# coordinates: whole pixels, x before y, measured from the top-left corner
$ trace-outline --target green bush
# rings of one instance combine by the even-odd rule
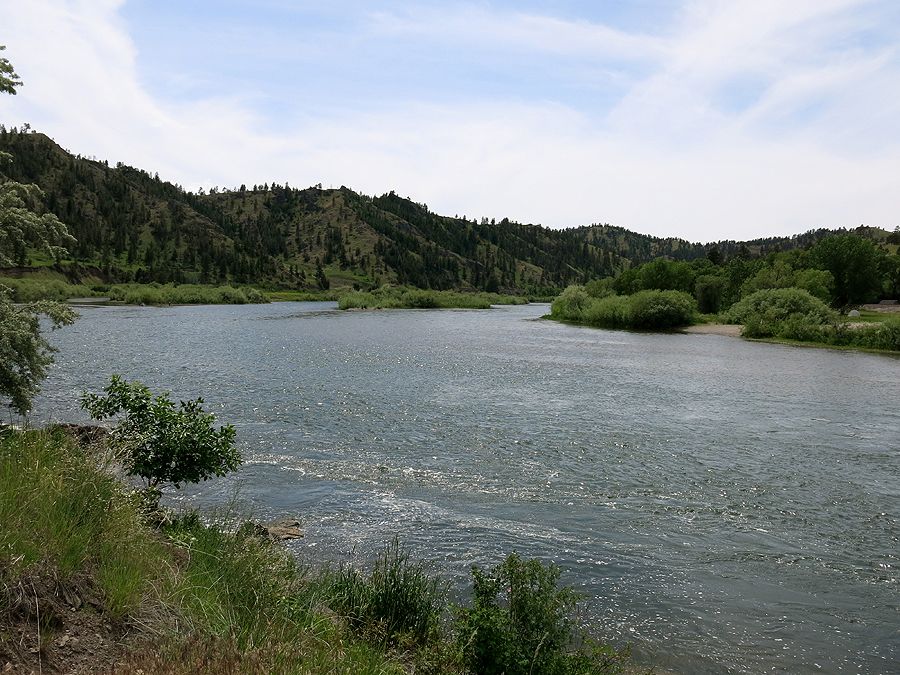
[[[209,286],[192,284],[170,285],[152,284],[123,284],[110,287],[108,294],[111,300],[133,304],[157,305],[190,304],[239,304],[268,303],[268,298],[255,288],[237,288],[230,286]]]
[[[366,637],[396,643],[423,645],[433,638],[446,602],[446,589],[419,563],[411,561],[408,552],[402,550],[396,538],[377,559],[371,573],[367,575],[348,565],[341,566],[338,570],[327,575],[326,590],[329,605],[348,621],[352,628]]]
[[[629,296],[619,296],[614,295],[593,300],[582,310],[581,319],[585,324],[612,328],[626,328],[630,326],[630,309]]]
[[[790,339],[803,339],[791,336],[811,334],[818,329],[810,328],[837,323],[839,316],[823,302],[805,290],[796,288],[779,288],[756,291],[732,306],[726,314],[727,321],[744,324],[743,335],[756,338],[779,337]]]
[[[609,277],[605,278],[595,279],[585,284],[584,288],[588,295],[594,298],[602,298],[615,295],[615,291],[613,287],[613,279]]]
[[[856,335],[853,343],[858,346],[874,349],[896,351],[900,351],[900,317],[893,317],[878,324],[858,328],[854,331]]]
[[[415,289],[393,286],[384,286],[371,292],[351,291],[342,294],[338,299],[338,307],[343,310],[350,309],[425,309],[442,308],[487,309],[496,304],[527,304],[527,298],[519,296],[511,296],[480,292],[474,293]]]
[[[197,483],[215,476],[221,476],[236,469],[241,464],[241,456],[234,444],[235,429],[229,424],[214,429],[214,416],[201,410],[202,399],[180,402],[178,409],[167,394],[153,396],[148,388],[139,382],[127,382],[115,374],[102,395],[83,393],[82,406],[95,419],[102,420],[123,413],[124,417],[112,433],[113,442],[121,454],[128,475],[141,477],[150,488],[155,488],[162,483],[173,483],[176,487],[185,482]]]
[[[669,290],[661,291],[647,290],[636,293],[629,297],[629,304],[630,326],[635,328],[648,329],[668,329],[681,326],[689,325],[694,322],[697,309],[696,301],[685,291]]]
[[[585,309],[591,301],[590,297],[583,286],[577,285],[573,285],[566,288],[551,305],[551,316],[557,319],[577,322],[583,320],[583,313]]]
[[[512,553],[504,562],[488,572],[473,567],[473,603],[471,607],[459,608],[456,623],[464,663],[469,671],[481,675],[563,675],[611,673],[619,673],[626,655],[611,648],[597,646],[580,633],[571,617],[578,597],[570,588],[558,588],[560,569],[554,565],[545,566],[536,560],[525,560]]]
[[[694,323],[697,309],[696,301],[686,292],[670,290],[650,290],[640,291],[628,296],[609,296],[597,298],[591,297],[582,286],[570,286],[551,304],[551,318],[607,328],[626,328],[656,330],[665,330]]]
[[[58,279],[34,278],[14,278],[2,277],[0,281],[0,287],[5,286],[12,291],[11,296],[14,302],[25,303],[46,300],[61,301],[77,297],[89,297],[96,294],[89,286],[78,284],[71,284]]]

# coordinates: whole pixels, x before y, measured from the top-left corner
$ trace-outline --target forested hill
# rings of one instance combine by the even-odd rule
[[[438,289],[469,288],[548,294],[569,284],[603,276],[661,255],[684,260],[708,255],[711,246],[646,236],[606,225],[560,230],[512,222],[454,218],[433,214],[427,207],[391,193],[372,198],[347,189],[295,188],[274,183],[192,193],[139,169],[73,156],[43,134],[0,129],[0,150],[12,154],[13,161],[0,168],[9,179],[38,185],[44,192],[44,207],[60,216],[78,241],[70,250],[75,262],[56,266],[71,276],[88,273],[111,281],[218,282],[252,283],[276,287],[317,289],[332,286],[371,286],[390,282]],[[742,243],[721,242],[716,245],[721,255],[751,254],[806,245],[829,233],[817,230],[798,237]],[[53,263],[23,249],[15,253],[22,268]],[[874,236],[888,233],[875,229]]]

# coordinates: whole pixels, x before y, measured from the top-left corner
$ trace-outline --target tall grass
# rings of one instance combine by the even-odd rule
[[[396,538],[378,557],[371,572],[368,576],[349,564],[325,574],[325,588],[330,606],[341,614],[358,633],[377,640],[398,643],[423,645],[435,637],[442,614],[446,607],[446,587],[421,564],[410,559],[409,552],[402,549]]]
[[[415,289],[403,287],[386,286],[370,292],[352,291],[341,295],[338,299],[339,309],[425,309],[442,308],[489,309],[491,305],[506,304],[527,304],[528,300],[524,297],[481,292],[471,293]]]
[[[0,277],[0,286],[4,286],[12,290],[12,301],[22,303],[43,300],[63,301],[71,298],[82,297],[90,297],[97,294],[91,287],[81,284],[71,284],[60,279],[34,278],[25,277],[19,278]]]
[[[98,468],[98,460],[59,432],[30,432],[22,434],[6,433],[0,442],[0,554],[9,576],[50,569],[64,581],[89,574],[104,598],[105,608],[115,619],[136,610],[146,593],[160,584],[165,552],[148,530],[141,526],[137,510],[116,479]]]
[[[174,285],[140,284],[111,285],[108,293],[110,300],[134,304],[156,305],[193,304],[246,304],[265,303],[269,301],[263,293],[251,287],[237,288],[230,286],[210,286],[190,284]]]

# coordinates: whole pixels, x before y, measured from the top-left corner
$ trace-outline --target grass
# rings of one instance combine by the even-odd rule
[[[885,312],[860,309],[860,317],[852,317],[847,319],[854,322],[877,323],[888,321],[893,317],[900,317],[900,313],[896,312]]]
[[[211,304],[243,304],[264,303],[269,301],[267,296],[255,288],[190,284],[116,284],[112,285],[98,284],[72,284],[64,280],[43,276],[31,276],[19,278],[0,278],[0,285],[12,289],[13,302],[30,302],[40,300],[64,301],[71,298],[92,297],[108,297],[111,301],[137,305]]]
[[[339,309],[432,309],[439,308],[488,309],[493,305],[504,304],[508,305],[527,304],[528,300],[521,296],[504,295],[480,292],[472,293],[453,291],[445,291],[425,290],[402,287],[386,286],[370,292],[352,291],[341,295],[338,299]]]
[[[71,298],[82,297],[89,297],[99,295],[90,286],[79,284],[72,284],[60,279],[41,277],[28,277],[18,278],[0,277],[0,286],[4,286],[12,290],[13,301],[23,303],[44,300],[64,301]]]
[[[0,439],[0,660],[24,671],[41,669],[41,659],[74,659],[72,647],[57,650],[59,635],[79,635],[76,648],[89,666],[117,672],[217,673],[460,673],[478,671],[466,650],[474,631],[480,635],[482,611],[448,605],[444,584],[394,542],[388,545],[367,573],[350,566],[319,570],[304,567],[282,547],[258,534],[255,524],[236,525],[232,517],[209,522],[193,512],[170,518],[158,529],[144,523],[137,496],[110,474],[102,451],[77,444],[61,431],[6,431]],[[508,648],[506,672],[563,675],[623,672],[625,655],[607,647],[595,653],[572,647],[575,633],[559,634],[553,647],[571,655],[552,662],[578,664],[578,668],[544,669],[545,657]],[[60,602],[61,588],[76,588],[82,597],[93,599],[76,612]],[[503,644],[532,644],[517,637],[520,628],[510,623]],[[569,630],[557,607],[543,619]],[[502,613],[490,613],[492,631],[507,621]],[[124,653],[103,651],[121,643]],[[22,636],[34,634],[37,642],[28,643]]]
[[[164,551],[149,531],[135,525],[138,519],[136,507],[125,495],[118,481],[100,469],[97,457],[88,458],[80,447],[62,434],[32,432],[24,434],[6,433],[0,443],[0,561],[6,580],[27,575],[34,570],[50,568],[64,583],[88,576],[101,596],[104,610],[116,620],[138,609],[146,591],[160,587]]]
[[[269,301],[264,294],[252,287],[213,286],[189,284],[176,285],[172,284],[161,285],[155,284],[122,284],[110,286],[108,293],[110,300],[132,304],[160,305],[191,304],[252,304],[265,303]]]

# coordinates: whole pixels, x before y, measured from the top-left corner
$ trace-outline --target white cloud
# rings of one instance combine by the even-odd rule
[[[372,194],[394,189],[443,213],[513,218],[557,227],[610,221],[639,231],[705,240],[797,232],[812,227],[869,224],[893,227],[896,221],[900,150],[895,122],[900,103],[890,97],[879,107],[873,103],[884,91],[900,91],[895,53],[832,48],[849,11],[861,4],[845,0],[781,2],[692,2],[666,36],[631,35],[599,25],[515,13],[508,16],[464,5],[457,13],[381,16],[375,30],[491,40],[507,49],[533,48],[545,53],[581,54],[602,63],[606,57],[655,63],[651,75],[633,82],[627,95],[605,116],[535,97],[536,103],[480,100],[438,105],[410,99],[371,113],[353,112],[293,120],[271,133],[255,101],[231,95],[197,101],[170,100],[150,94],[139,80],[136,49],[119,17],[121,2],[0,1],[0,13],[7,17],[7,53],[26,83],[17,97],[0,98],[0,116],[7,124],[27,121],[75,152],[133,164],[190,187],[289,181],[292,186],[345,184]],[[764,91],[746,110],[731,113],[716,106],[717,87],[749,72],[763,78]],[[801,125],[786,120],[816,101],[824,107]]]

